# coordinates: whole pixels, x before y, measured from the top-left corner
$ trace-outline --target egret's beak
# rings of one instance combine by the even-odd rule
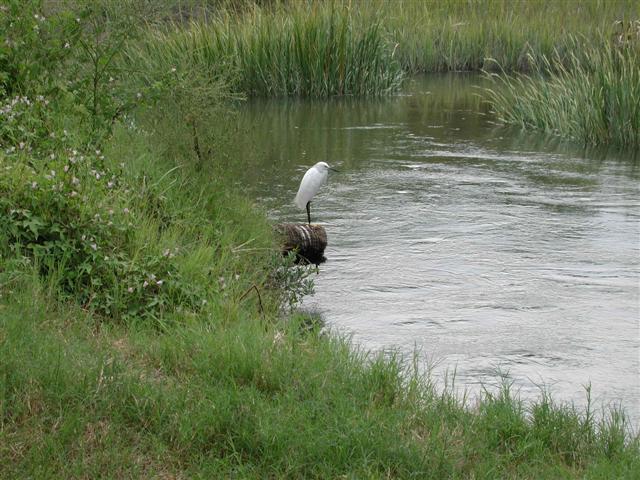
[[[338,170],[332,167],[329,167],[329,170],[340,173],[340,170]]]

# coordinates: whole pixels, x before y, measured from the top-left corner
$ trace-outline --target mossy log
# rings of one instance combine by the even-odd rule
[[[299,261],[318,264],[325,261],[324,253],[327,243],[327,235],[324,227],[316,224],[303,224],[285,223],[274,226],[276,230],[282,237],[282,250],[284,255],[292,251],[296,252]]]

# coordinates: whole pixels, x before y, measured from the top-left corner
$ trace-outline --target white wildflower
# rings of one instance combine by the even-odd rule
[[[275,335],[274,334],[273,344],[282,344],[284,340],[284,335],[281,331],[277,331]]]

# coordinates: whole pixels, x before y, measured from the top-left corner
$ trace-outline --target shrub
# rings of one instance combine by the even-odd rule
[[[141,213],[131,200],[136,189],[129,184],[120,171],[115,171],[104,166],[104,157],[99,150],[89,153],[63,147],[68,138],[62,133],[54,136],[55,146],[47,156],[41,151],[30,150],[25,142],[0,154],[0,232],[0,251],[4,257],[25,257],[36,264],[41,274],[54,280],[64,298],[71,298],[87,308],[116,318],[131,316],[158,316],[162,311],[180,306],[196,309],[201,299],[201,291],[183,284],[173,260],[178,252],[168,251],[161,253],[152,248],[136,248],[133,237],[135,226]],[[29,110],[23,110],[19,116],[29,125]],[[157,198],[157,193],[149,190],[146,196]],[[20,105],[27,105],[27,101],[21,98]],[[33,106],[39,102],[28,102]]]
[[[0,30],[3,34],[3,40],[0,44],[0,97],[21,95],[28,91],[36,90],[41,94],[49,94],[62,86],[59,77],[55,74],[72,54],[71,45],[76,43],[81,31],[80,24],[71,10],[57,12],[53,17],[45,17],[42,0],[6,0],[0,7]]]

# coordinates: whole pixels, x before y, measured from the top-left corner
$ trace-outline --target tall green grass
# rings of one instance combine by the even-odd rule
[[[531,62],[554,53],[563,58],[572,52],[573,44],[572,37],[578,35],[590,41],[598,43],[599,35],[612,33],[615,20],[639,18],[640,10],[638,3],[631,0],[584,0],[580,2],[544,0],[469,0],[465,1],[449,0],[438,1],[426,0],[409,0],[396,2],[392,0],[375,0],[371,2],[353,2],[353,8],[372,10],[379,16],[389,39],[398,45],[397,56],[405,71],[412,72],[463,71],[494,68],[497,63],[502,69],[512,71],[526,71],[532,68]]]
[[[633,42],[622,45],[603,41],[599,47],[588,47],[578,50],[569,57],[568,63],[555,56],[534,61],[535,74],[529,76],[504,74],[492,76],[496,81],[496,88],[488,90],[489,98],[493,107],[504,122],[520,125],[524,128],[533,128],[571,138],[586,144],[611,144],[636,149],[640,148],[640,44]]]
[[[400,65],[394,58],[392,45],[385,41],[381,25],[376,21],[366,24],[353,18],[358,16],[345,8],[326,4],[314,5],[307,9],[303,4],[295,2],[285,10],[270,11],[256,7],[240,15],[221,15],[207,23],[196,23],[162,32],[152,31],[145,42],[133,46],[129,52],[130,65],[153,62],[166,65],[187,63],[214,75],[221,69],[237,72],[236,81],[231,87],[248,95],[269,96],[304,96],[323,97],[341,95],[378,95],[394,90],[399,86],[402,76]]]
[[[530,81],[521,76],[505,81],[507,93],[497,91],[492,100],[505,120],[551,131],[589,143],[612,142],[621,145],[637,145],[637,114],[632,100],[637,93],[637,59],[633,52],[613,52],[610,39],[617,35],[617,20],[627,21],[640,17],[640,4],[629,0],[587,0],[579,2],[490,0],[486,1],[343,1],[336,0],[325,2],[273,2],[263,6],[250,2],[242,3],[241,8],[208,9],[208,3],[190,2],[190,14],[179,17],[177,23],[154,25],[143,40],[130,45],[127,51],[127,69],[156,73],[143,81],[151,86],[158,78],[174,68],[226,79],[229,91],[251,96],[281,97],[290,96],[325,97],[347,95],[381,95],[398,89],[404,76],[411,72],[478,71],[525,72],[538,79]],[[593,106],[586,111],[578,111],[581,104]],[[512,104],[507,114],[507,98]]]
[[[379,94],[397,88],[403,72],[465,71],[492,68],[497,64],[504,70],[525,71],[535,67],[531,63],[554,54],[568,59],[573,49],[573,37],[581,36],[589,43],[598,43],[600,36],[614,34],[614,21],[638,18],[640,9],[634,0],[585,0],[578,2],[489,0],[485,1],[379,0],[333,0],[325,2],[280,1],[267,3],[264,7],[247,1],[238,9],[223,8],[213,9],[205,2],[191,1],[180,10],[190,12],[173,19],[179,23],[161,33],[155,30],[143,45],[131,50],[136,61],[160,58],[177,60],[185,55],[192,56],[202,68],[214,70],[221,65],[232,65],[240,74],[238,88],[250,95],[273,96],[300,95],[314,96]]]
[[[397,355],[370,355],[354,349],[342,339],[323,335],[318,329],[306,330],[300,317],[259,322],[242,308],[153,329],[141,324],[98,324],[93,316],[74,306],[53,307],[47,286],[38,275],[26,271],[7,282],[7,275],[0,275],[0,475],[4,478],[471,478],[635,478],[640,470],[639,439],[629,434],[623,414],[615,409],[601,416],[554,404],[546,395],[529,407],[521,403],[507,385],[497,392],[487,393],[474,405],[465,405],[449,391],[438,390]]]

